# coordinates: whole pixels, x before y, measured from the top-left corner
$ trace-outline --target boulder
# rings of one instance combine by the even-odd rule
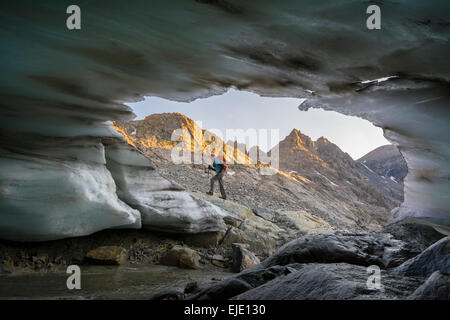
[[[201,257],[196,251],[191,249],[187,247],[179,246],[174,246],[168,252],[161,260],[160,263],[166,265],[172,266],[176,266],[180,268],[191,269],[198,269],[201,267],[199,262]]]
[[[414,300],[450,300],[450,276],[443,274],[439,271],[435,271],[427,280],[427,281],[414,291],[407,299]]]
[[[184,298],[184,292],[182,289],[178,288],[174,288],[172,289],[165,290],[161,292],[160,292],[153,296],[150,300],[183,300]]]
[[[233,261],[232,270],[238,273],[242,271],[260,263],[260,260],[250,251],[246,249],[247,245],[238,243],[232,243],[232,251]]]
[[[274,224],[266,221],[261,218],[257,217],[259,220],[244,220],[239,227],[230,227],[228,231],[225,235],[221,244],[231,247],[233,243],[244,243],[249,245],[250,250],[261,256],[268,256],[274,253],[279,244],[285,242],[281,235],[283,234],[283,230]]]
[[[337,233],[310,234],[290,242],[283,246],[272,256],[262,262],[263,267],[268,267],[278,265],[286,265],[292,263],[346,263],[364,266],[375,265],[387,268],[396,266],[407,260],[410,256],[405,249],[405,245],[402,241],[393,239],[391,235],[387,234],[350,234],[337,232]]]
[[[450,274],[450,237],[447,236],[435,243],[415,257],[405,262],[393,270],[393,272],[399,275],[411,276],[426,277],[430,276],[434,272],[438,270],[442,273]]]
[[[220,243],[227,246],[231,247],[233,243],[242,243],[249,244],[249,248],[258,255],[267,256],[273,253],[280,244],[286,242],[288,238],[284,238],[285,232],[275,224],[257,215],[249,208],[236,202],[229,200],[223,200],[216,197],[212,197],[196,192],[192,194],[199,198],[205,199],[210,202],[231,214],[225,221],[228,225],[228,229]]]
[[[249,284],[242,280],[234,278],[226,279],[203,290],[192,298],[192,300],[225,300],[240,294],[252,288]]]
[[[89,251],[86,255],[86,259],[90,262],[95,264],[112,265],[119,265],[124,264],[127,260],[127,250],[121,247],[117,246],[103,246]]]
[[[395,223],[390,224],[381,232],[390,234],[396,239],[401,240],[405,242],[409,250],[416,255],[420,253],[426,249],[434,243],[446,236],[438,232],[432,227],[427,225],[415,223],[412,221],[402,221]]]
[[[331,300],[366,299],[375,299],[380,300],[403,299],[413,292],[421,282],[414,278],[394,276],[383,271],[381,277],[382,281],[382,285],[381,289],[370,289],[367,285],[368,275],[366,267],[352,265],[344,263],[334,264],[320,264],[313,263],[294,266],[296,271],[288,274],[279,276],[273,280],[234,297],[232,299],[241,300]]]

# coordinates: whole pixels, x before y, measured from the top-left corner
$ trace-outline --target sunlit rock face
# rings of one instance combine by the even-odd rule
[[[112,136],[108,120],[129,121],[135,115],[122,103],[140,100],[145,94],[183,101],[222,93],[232,86],[264,95],[302,97],[310,99],[301,108],[320,107],[362,117],[383,128],[386,137],[397,145],[408,163],[409,172],[405,180],[405,202],[397,213],[398,219],[412,217],[418,221],[429,223],[446,233],[450,224],[449,201],[450,114],[449,109],[449,41],[450,2],[445,0],[380,2],[382,17],[381,30],[368,30],[365,24],[367,3],[351,1],[206,1],[78,1],[82,14],[81,30],[68,30],[65,25],[66,9],[72,1],[17,1],[0,5],[1,66],[0,167],[0,237],[18,240],[41,240],[86,234],[105,228],[139,226],[139,212],[120,200],[118,172],[108,167],[104,160],[105,151],[101,140]],[[387,76],[399,76],[384,82],[360,82]],[[126,199],[139,199],[134,193],[126,195]]]

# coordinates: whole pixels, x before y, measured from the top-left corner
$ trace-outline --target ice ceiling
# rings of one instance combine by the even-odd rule
[[[449,64],[450,1],[269,1],[200,0],[170,1],[79,1],[75,2],[81,9],[81,30],[67,30],[66,25],[66,9],[73,1],[15,1],[1,4],[0,17],[1,112],[0,123],[0,237],[15,240],[45,240],[87,234],[109,227],[138,227],[189,232],[213,231],[224,226],[213,219],[224,215],[198,202],[153,173],[151,186],[144,190],[138,186],[139,175],[152,171],[152,166],[121,144],[120,139],[111,129],[109,120],[130,120],[134,115],[124,102],[138,101],[146,94],[184,102],[224,92],[231,86],[264,95],[308,98],[302,107],[319,107],[365,118],[383,129],[386,137],[399,146],[408,163],[409,171],[405,185],[405,202],[396,213],[397,219],[412,218],[448,233],[450,224],[450,157]],[[372,3],[379,4],[382,16],[381,30],[367,30],[365,9]],[[199,212],[188,217],[177,209],[187,204]],[[385,82],[366,81],[396,75]],[[199,220],[205,228],[196,227]]]

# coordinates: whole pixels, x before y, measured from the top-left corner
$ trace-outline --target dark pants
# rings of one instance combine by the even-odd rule
[[[223,176],[225,172],[226,171],[222,170],[210,179],[210,189],[209,193],[211,193],[211,195],[214,191],[214,185],[217,180],[219,183],[220,190],[222,197],[226,198],[226,195],[225,190],[223,184]]]

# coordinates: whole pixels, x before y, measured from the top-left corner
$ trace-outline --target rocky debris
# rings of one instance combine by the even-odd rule
[[[332,232],[334,229],[324,220],[319,217],[313,215],[306,212],[302,210],[281,210],[275,212],[273,216],[273,222],[293,235],[292,238],[297,238],[306,234],[313,233]]]
[[[190,298],[193,300],[224,300],[229,299],[252,288],[249,284],[242,280],[234,278],[230,278],[222,281],[216,284],[214,284],[192,297]]]
[[[231,247],[233,243],[243,243],[248,244],[250,249],[258,255],[266,257],[273,253],[279,245],[285,242],[281,236],[283,230],[277,227],[273,228],[263,225],[251,220],[246,220],[241,224],[239,228],[231,227],[225,235],[223,239],[222,244],[226,246]]]
[[[4,259],[0,265],[0,274],[3,273],[13,273],[15,269],[14,261],[13,260],[11,257],[7,256],[5,260]]]
[[[229,264],[229,263],[224,261],[218,260],[213,259],[212,261],[211,259],[211,262],[214,266],[222,268],[228,268]]]
[[[231,263],[231,259],[227,258],[225,258],[221,255],[219,254],[215,254],[213,255],[208,257],[213,265],[223,268],[228,268],[230,263]]]
[[[313,263],[309,264],[297,265],[290,267],[296,271],[280,276],[264,284],[233,297],[233,299],[254,300],[320,300],[375,299],[379,300],[384,299],[403,299],[413,292],[421,282],[414,278],[394,276],[386,272],[382,272],[381,277],[382,281],[382,285],[381,289],[370,289],[367,285],[368,275],[365,267],[343,263],[333,264],[320,264]]]
[[[172,247],[165,256],[161,259],[160,263],[165,265],[176,266],[180,268],[195,269],[200,269],[200,255],[196,251],[184,246],[177,246],[179,245]]]
[[[281,154],[280,166],[281,170],[270,176],[261,176],[258,166],[240,163],[232,165],[233,175],[226,175],[224,180],[228,198],[253,209],[253,213],[271,223],[274,211],[282,210],[287,212],[296,211],[302,215],[308,214],[314,217],[320,217],[328,223],[341,229],[356,232],[379,231],[390,217],[390,210],[399,205],[403,192],[402,186],[389,179],[385,179],[358,163],[332,143],[323,137],[314,142],[295,128],[278,146]],[[170,151],[176,143],[168,139],[172,131],[182,125],[199,144],[195,131],[203,132],[194,121],[179,113],[153,114],[144,120],[133,121],[128,123],[116,123],[115,128],[137,148],[155,163],[160,175],[171,181],[175,181],[185,189],[204,193],[208,187],[210,178],[202,165],[176,165],[171,162]],[[290,239],[308,233],[301,229],[309,230],[311,221],[306,217],[307,226],[293,224],[295,233]],[[152,224],[155,219],[145,219],[146,212],[143,216],[144,226],[148,224],[154,230],[163,230]],[[291,218],[281,215],[282,220]],[[151,209],[149,215],[156,214]],[[169,231],[174,228],[163,227]],[[162,210],[167,210],[165,203]]]
[[[443,274],[439,271],[435,271],[427,280],[408,297],[408,299],[413,300],[450,300],[450,276]]]
[[[86,255],[86,260],[91,263],[95,264],[112,265],[120,265],[126,263],[127,259],[127,250],[121,247],[117,246],[103,246],[89,251]]]
[[[388,233],[392,235],[395,239],[402,240],[406,245],[409,251],[410,251],[416,255],[420,253],[426,249],[434,243],[446,236],[437,231],[432,227],[427,225],[415,223],[412,221],[406,221],[408,220],[390,224],[384,228],[383,233]]]
[[[249,245],[250,249],[258,255],[267,256],[273,253],[280,244],[287,241],[285,233],[282,229],[275,224],[260,217],[254,214],[252,210],[245,206],[233,201],[229,200],[224,201],[218,198],[205,195],[204,194],[194,193],[196,196],[204,198],[228,212],[232,213],[240,219],[240,221],[228,226],[228,229],[219,243],[231,248],[232,243],[244,243]]]
[[[409,258],[409,252],[405,251],[405,246],[402,241],[393,239],[391,235],[387,234],[351,234],[336,232],[338,233],[313,234],[307,235],[292,241],[283,246],[272,256],[261,263],[266,267],[278,265],[286,265],[292,263],[346,263],[364,266],[375,265],[386,268],[395,266],[405,261]]]
[[[232,271],[238,273],[243,271],[251,267],[260,263],[260,260],[250,251],[246,249],[248,245],[237,243],[233,243],[232,246],[233,263],[232,267]]]
[[[393,270],[394,273],[399,275],[410,276],[426,277],[430,276],[433,272],[438,271],[445,274],[450,274],[450,237],[448,236],[435,243],[418,255],[405,262]]]
[[[183,300],[185,296],[184,290],[183,290],[179,288],[175,288],[171,289],[165,290],[153,296],[150,300]]]
[[[214,255],[221,255],[224,260],[221,268],[228,268],[232,264],[231,253],[231,246],[215,243],[208,244],[204,242],[192,245],[185,241],[185,235],[173,235],[169,236],[165,233],[157,233],[142,229],[138,230],[122,229],[111,229],[102,231],[86,237],[71,238],[46,242],[28,243],[20,243],[0,241],[0,272],[4,273],[19,272],[42,272],[58,270],[58,266],[66,266],[72,264],[81,264],[89,262],[86,255],[89,251],[104,246],[118,246],[127,249],[127,264],[133,265],[140,264],[158,264],[161,260],[173,246],[187,246],[196,251],[201,256],[200,264],[204,264],[208,267],[212,264],[211,259]],[[6,265],[4,261],[11,261]],[[223,235],[219,239],[223,239]]]
[[[297,211],[307,213],[315,217],[319,217],[324,221],[338,229],[348,230],[354,232],[379,231],[390,215],[387,209],[358,201],[346,191],[337,195],[336,190],[325,187],[319,182],[315,183],[306,183],[281,173],[270,176],[261,176],[256,168],[242,165],[232,165],[232,170],[236,173],[232,176],[227,175],[224,180],[225,186],[229,200],[249,208],[256,216],[258,212],[269,212],[273,213],[285,211]],[[189,190],[193,191],[193,195],[200,197],[208,190],[208,175],[202,170],[193,166],[164,163],[158,163],[158,172],[165,177],[181,184]],[[219,206],[221,205],[214,197],[202,198]],[[268,215],[260,216],[271,221]],[[260,207],[263,211],[256,209],[256,215],[253,210]],[[283,214],[281,218],[288,219]],[[290,234],[296,230],[289,230]],[[299,236],[294,235],[291,239]],[[350,200],[352,206],[348,205]]]
[[[216,246],[221,244],[223,238],[225,234],[226,233],[221,231],[219,232],[205,232],[197,234],[193,234],[185,235],[180,236],[186,244],[193,246],[202,247]]]

